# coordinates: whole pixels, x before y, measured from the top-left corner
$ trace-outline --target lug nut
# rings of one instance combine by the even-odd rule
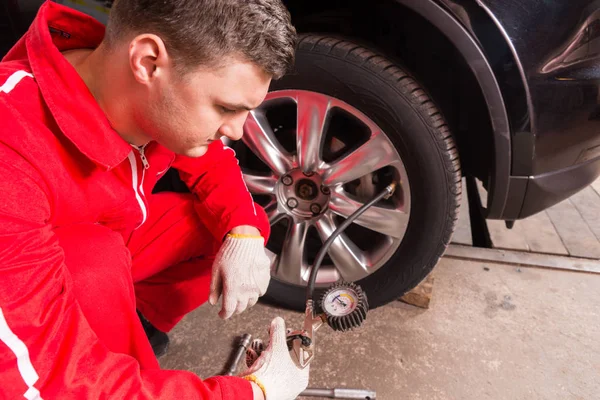
[[[331,191],[330,191],[329,187],[325,186],[321,186],[321,190],[323,194],[328,195],[330,195]]]
[[[292,177],[291,177],[288,175],[287,175],[282,178],[282,183],[287,186],[288,186],[292,185],[293,181]]]
[[[321,211],[322,210],[320,205],[315,203],[313,203],[310,207],[311,212],[314,214],[319,214]]]
[[[289,198],[287,202],[287,206],[292,209],[296,208],[298,206],[298,202],[297,199],[293,198]]]

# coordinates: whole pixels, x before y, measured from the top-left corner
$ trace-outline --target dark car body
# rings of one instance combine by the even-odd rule
[[[495,193],[489,204],[489,216],[506,219],[526,217],[570,196],[593,181],[600,172],[600,2],[592,0],[559,1],[519,0],[498,0],[466,1],[444,0],[446,8],[469,32],[483,51],[493,53],[495,44],[485,32],[495,28],[505,41],[517,67],[523,88],[516,89],[497,78],[510,130],[508,138],[512,156],[507,165],[497,165]],[[487,59],[496,76],[501,76],[500,66]],[[501,184],[507,178],[503,175],[508,175],[507,185]]]
[[[591,183],[600,175],[600,0],[352,0],[284,0],[300,32],[327,32],[353,38],[407,65],[425,84],[449,121],[457,138],[464,173],[479,177],[489,192],[486,210],[486,218],[512,220],[528,217],[567,198]],[[34,15],[30,6],[25,12],[18,12],[19,3],[14,0],[5,0],[0,16],[3,32],[4,50],[20,36]]]

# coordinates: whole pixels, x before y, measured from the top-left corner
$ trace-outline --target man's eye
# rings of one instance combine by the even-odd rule
[[[237,111],[232,109],[231,109],[221,106],[220,107],[220,108],[223,113],[232,114],[230,113],[234,113]]]

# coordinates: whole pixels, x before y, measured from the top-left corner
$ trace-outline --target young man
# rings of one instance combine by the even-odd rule
[[[211,305],[221,300],[220,316],[225,319],[254,305],[267,288],[270,276],[264,245],[270,228],[264,212],[254,204],[245,186],[233,151],[223,146],[219,138],[240,139],[248,112],[262,103],[272,78],[280,78],[294,61],[295,32],[281,0],[122,0],[115,2],[107,28],[87,16],[51,2],[44,3],[30,29],[0,63],[0,269],[0,398],[54,399],[257,399],[282,400],[295,398],[307,385],[309,371],[298,369],[286,349],[284,320],[276,318],[271,325],[271,345],[251,369],[252,375],[241,377],[216,377],[203,381],[187,371],[161,371],[136,313],[136,309],[161,331],[168,332],[184,315],[210,299]],[[176,168],[191,194],[151,193],[156,182],[171,167]]]

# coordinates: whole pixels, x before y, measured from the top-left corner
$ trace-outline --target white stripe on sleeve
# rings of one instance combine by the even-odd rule
[[[24,342],[14,334],[8,325],[1,308],[0,309],[0,341],[6,344],[6,346],[16,355],[17,367],[21,376],[28,387],[28,389],[23,396],[29,400],[42,400],[39,392],[33,385],[38,381],[39,377],[31,362],[28,349]]]
[[[0,93],[10,93],[17,85],[23,78],[28,77],[34,78],[32,74],[22,70],[19,70],[12,74],[0,88]]]

